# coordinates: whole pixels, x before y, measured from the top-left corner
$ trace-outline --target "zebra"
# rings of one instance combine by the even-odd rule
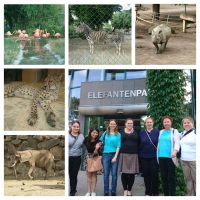
[[[94,50],[94,42],[105,41],[103,42],[109,41],[113,42],[115,44],[116,48],[116,52],[119,56],[121,54],[121,50],[122,44],[124,38],[124,34],[121,32],[114,32],[111,34],[106,33],[108,32],[102,31],[95,31],[90,28],[87,24],[83,23],[82,23],[76,28],[76,32],[79,33],[83,33],[85,36],[88,42],[90,50],[90,53],[93,54]]]

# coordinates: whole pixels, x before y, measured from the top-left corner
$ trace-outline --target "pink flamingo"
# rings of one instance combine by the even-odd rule
[[[21,33],[20,33],[18,37],[18,39],[24,39],[25,38],[25,34]]]
[[[60,33],[55,33],[54,29],[53,32],[54,32],[53,36],[57,38],[61,37],[63,35]]]
[[[17,31],[17,34],[21,34],[22,32],[19,28]]]
[[[41,36],[41,32],[43,32],[39,29],[36,29],[33,35],[35,39],[36,38],[40,38]]]
[[[12,36],[13,34],[9,31],[8,31],[4,34],[7,36]]]
[[[55,35],[54,33],[54,37],[58,38],[62,36],[61,35],[60,33],[56,33]]]

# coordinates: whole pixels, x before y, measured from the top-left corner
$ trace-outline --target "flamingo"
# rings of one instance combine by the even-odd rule
[[[24,34],[24,38],[28,38],[30,36],[28,34]]]
[[[19,28],[17,31],[17,34],[21,34],[22,32]]]
[[[7,36],[9,36],[14,35],[9,31],[8,31],[4,34]]]
[[[57,38],[61,37],[61,34],[60,33],[56,33],[55,35],[54,33],[54,37],[58,37]]]
[[[41,32],[43,32],[39,29],[36,29],[33,35],[35,39],[36,38],[40,38],[41,36]]]
[[[52,31],[54,32],[53,36],[57,38],[61,37],[61,33],[55,33],[55,30]]]
[[[25,38],[25,34],[24,34],[21,32],[18,37],[18,39],[24,39]]]
[[[9,37],[13,35],[16,31],[15,29],[11,34],[11,31],[7,31],[5,34],[5,36],[9,36]]]

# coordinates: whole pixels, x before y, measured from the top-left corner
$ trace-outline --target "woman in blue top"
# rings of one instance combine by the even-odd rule
[[[109,124],[107,129],[105,133],[101,136],[100,141],[104,142],[103,143],[103,161],[104,181],[104,196],[109,196],[109,176],[111,170],[112,179],[111,194],[112,196],[116,196],[117,179],[118,163],[119,159],[118,157],[121,145],[121,135],[118,131],[116,120],[113,119],[109,121]]]
[[[159,130],[153,128],[154,120],[150,117],[148,117],[145,121],[145,125],[146,129],[140,132],[139,139],[140,137],[139,154],[140,162],[142,170],[144,176],[145,190],[145,195],[150,196],[158,196],[159,194],[159,185],[158,172],[157,153],[157,147],[159,134]]]
[[[176,183],[175,166],[177,162],[176,157],[177,152],[179,151],[180,145],[180,135],[177,129],[173,129],[172,126],[173,119],[169,116],[164,116],[162,121],[163,123],[164,129],[160,131],[160,133],[158,143],[157,153],[159,164],[161,175],[162,182],[164,194],[166,196],[175,196],[176,194]]]

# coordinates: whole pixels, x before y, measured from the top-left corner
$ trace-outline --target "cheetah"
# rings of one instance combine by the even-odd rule
[[[36,124],[38,118],[38,114],[37,107],[39,106],[44,110],[46,118],[46,120],[49,125],[49,126],[54,127],[56,126],[56,118],[55,114],[50,105],[50,104],[58,99],[60,85],[63,74],[59,75],[50,75],[44,80],[44,84],[39,89],[25,84],[24,83],[12,82],[8,84],[5,84],[4,93],[4,98],[13,97],[17,97],[24,98],[32,100],[30,112],[29,116],[27,120],[28,125],[33,126]]]

